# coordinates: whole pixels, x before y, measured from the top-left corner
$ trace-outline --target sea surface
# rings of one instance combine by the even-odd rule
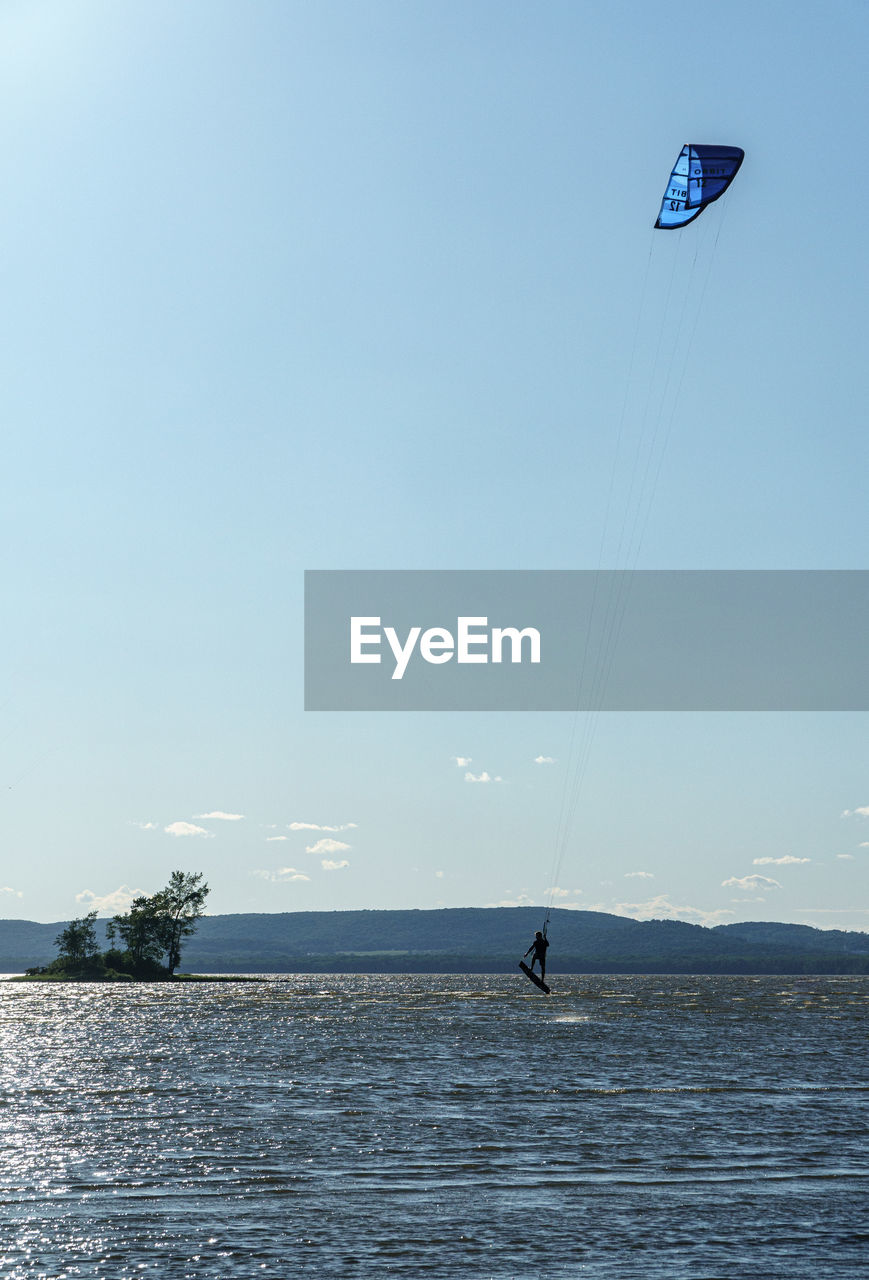
[[[636,1280],[849,1279],[869,1273],[869,1071],[867,1067],[868,978],[554,976],[552,997],[543,996],[518,973],[514,976],[282,976],[247,985],[0,985],[0,1220],[1,1277],[132,1277],[360,1277]]]

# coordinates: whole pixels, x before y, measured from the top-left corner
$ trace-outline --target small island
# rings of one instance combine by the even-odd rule
[[[97,911],[71,921],[55,939],[59,955],[47,965],[34,967],[12,980],[20,982],[208,982],[257,981],[246,977],[177,973],[184,939],[195,932],[199,918],[204,914],[205,900],[209,890],[202,873],[175,871],[166,886],[154,895],[134,898],[125,914],[115,916],[105,925],[109,948],[101,953],[96,936]]]

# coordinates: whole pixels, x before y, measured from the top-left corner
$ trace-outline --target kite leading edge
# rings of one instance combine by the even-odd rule
[[[734,178],[744,158],[744,151],[737,147],[701,144],[685,144],[671,174],[655,227],[659,229],[678,229],[693,221],[706,206],[721,196]]]

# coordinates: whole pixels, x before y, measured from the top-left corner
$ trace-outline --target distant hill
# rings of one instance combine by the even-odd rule
[[[202,917],[196,934],[184,946],[182,970],[207,972],[512,972],[543,918],[539,907],[234,914]],[[869,933],[825,931],[806,926],[771,922],[723,925],[711,928],[670,920],[637,921],[605,913],[554,909],[548,930],[551,943],[549,973],[776,973],[869,974]],[[0,972],[17,972],[47,962],[56,954],[54,939],[67,922],[47,924],[4,919],[0,923]]]

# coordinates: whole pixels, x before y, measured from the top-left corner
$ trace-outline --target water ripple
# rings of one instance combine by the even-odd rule
[[[3,1279],[154,1275],[163,1280],[265,1276],[432,1276],[440,1280],[590,1277],[596,1280],[821,1276],[851,1280],[864,1260],[869,1231],[865,1191],[869,1090],[865,1061],[869,982],[862,978],[560,978],[549,1001],[510,977],[291,976],[248,986],[153,987],[0,986],[0,1200],[7,1226],[0,1252]]]

